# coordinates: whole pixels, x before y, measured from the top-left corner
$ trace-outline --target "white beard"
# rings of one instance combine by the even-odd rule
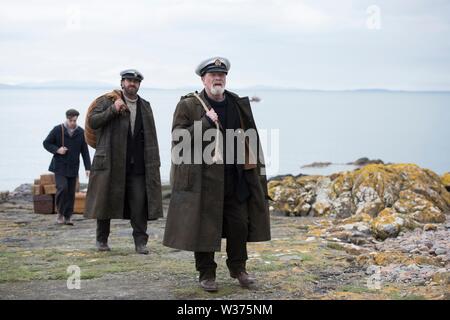
[[[212,95],[222,95],[224,93],[225,89],[224,87],[220,86],[212,86],[210,90]]]

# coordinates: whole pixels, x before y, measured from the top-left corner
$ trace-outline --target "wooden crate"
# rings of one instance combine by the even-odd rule
[[[43,185],[44,193],[47,194],[56,194],[56,186],[55,184],[51,184],[49,185]]]
[[[40,184],[45,186],[46,185],[52,185],[56,184],[55,181],[55,177],[53,173],[49,174],[42,174],[40,177]]]
[[[43,186],[34,184],[32,187],[33,196],[34,195],[39,195],[44,194],[44,190]]]
[[[79,214],[84,214],[85,208],[86,197],[86,193],[84,192],[78,192],[75,194],[74,213]]]
[[[54,195],[34,195],[33,198],[33,203],[34,211],[35,213],[46,214],[51,214],[55,213],[55,200]]]

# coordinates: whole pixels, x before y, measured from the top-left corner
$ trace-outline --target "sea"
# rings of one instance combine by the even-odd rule
[[[355,168],[347,163],[363,157],[382,160],[387,163],[413,163],[432,170],[440,175],[450,170],[450,92],[410,92],[375,90],[337,91],[258,89],[231,90],[240,95],[259,98],[260,102],[252,102],[252,111],[263,141],[263,148],[269,177],[286,174],[328,174]],[[83,127],[88,106],[94,99],[108,91],[103,88],[1,88],[0,96],[0,190],[11,190],[24,183],[31,183],[42,174],[47,172],[52,155],[44,149],[42,143],[52,128],[64,121],[66,109],[74,108],[80,111],[79,124]],[[171,131],[173,113],[180,97],[188,93],[187,89],[140,89],[139,94],[151,103],[155,119],[161,158],[161,176],[163,183],[169,182]],[[313,162],[332,162],[329,166],[318,168],[302,167]],[[80,181],[86,183],[87,179],[81,162]],[[90,148],[91,159],[96,151]]]

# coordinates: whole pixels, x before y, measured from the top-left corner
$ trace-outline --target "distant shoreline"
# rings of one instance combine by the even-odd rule
[[[450,90],[409,90],[397,89],[375,88],[338,89],[314,89],[296,88],[282,87],[260,86],[253,86],[249,87],[243,87],[231,88],[231,90],[274,91],[285,91],[308,92],[339,93],[406,93],[415,94],[413,93],[422,94],[450,94]],[[78,84],[63,84],[65,83],[57,84],[58,83],[52,84],[28,84],[20,85],[22,84],[13,85],[0,83],[0,90],[109,90],[118,86],[115,84],[96,84],[92,85],[80,83]],[[199,86],[185,86],[187,87],[167,88],[141,87],[141,90],[177,91],[181,90],[192,91],[199,90]]]

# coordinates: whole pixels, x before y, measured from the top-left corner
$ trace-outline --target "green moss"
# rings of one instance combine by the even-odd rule
[[[355,293],[361,294],[366,293],[373,293],[378,291],[376,290],[370,289],[367,287],[355,285],[346,285],[336,289],[339,291]]]

